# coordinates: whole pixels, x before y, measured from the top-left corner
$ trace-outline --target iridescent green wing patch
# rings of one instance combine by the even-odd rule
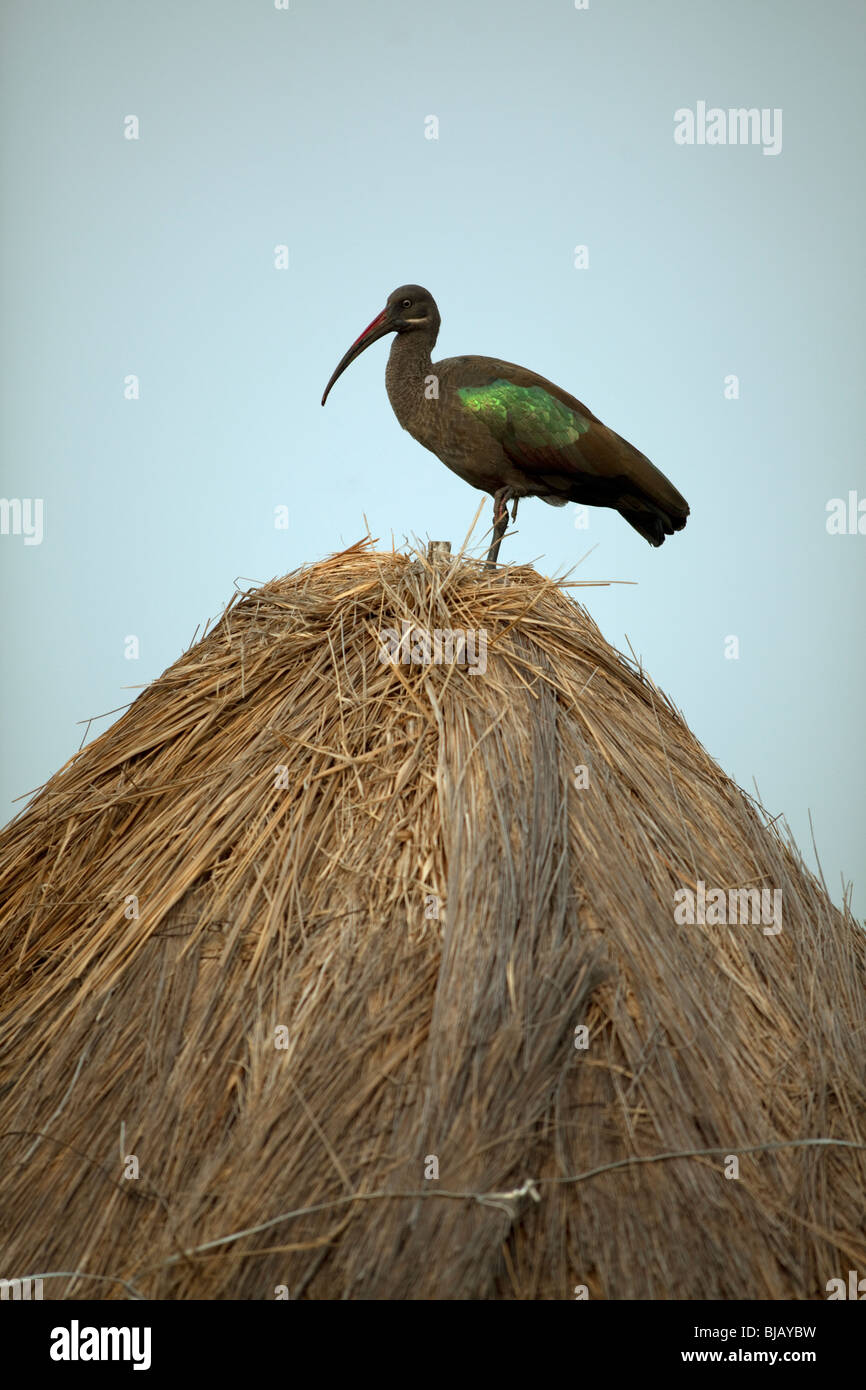
[[[590,427],[590,422],[581,416],[540,386],[519,386],[505,379],[499,379],[487,385],[459,388],[457,393],[464,407],[479,415],[496,439],[503,443],[513,440],[527,448],[564,448],[576,442]]]

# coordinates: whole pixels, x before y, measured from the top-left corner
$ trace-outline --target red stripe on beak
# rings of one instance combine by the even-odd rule
[[[387,310],[383,310],[362,332],[356,339],[351,346],[354,347],[365,338],[370,331],[381,324],[384,320],[386,316]]]

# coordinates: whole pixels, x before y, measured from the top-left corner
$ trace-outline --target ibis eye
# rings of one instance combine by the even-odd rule
[[[412,302],[411,299],[404,299],[402,302],[402,308],[408,308],[412,306]]]

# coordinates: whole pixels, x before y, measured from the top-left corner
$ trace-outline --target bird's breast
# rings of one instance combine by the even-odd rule
[[[488,432],[465,408],[453,387],[437,375],[434,366],[423,377],[414,381],[386,379],[389,400],[400,425],[421,445],[432,452],[448,467],[473,486],[492,491],[499,485],[496,464],[500,452]]]

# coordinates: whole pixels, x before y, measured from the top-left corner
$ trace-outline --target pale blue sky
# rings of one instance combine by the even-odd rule
[[[863,151],[866,14],[859,6],[752,0],[558,3],[293,0],[287,13],[265,1],[18,3],[2,10],[2,497],[45,499],[43,544],[0,535],[4,592],[2,806],[43,781],[79,746],[82,720],[117,706],[176,659],[202,621],[219,613],[238,575],[264,581],[358,539],[366,513],[374,535],[461,540],[480,498],[396,425],[383,386],[388,343],[377,344],[341,378],[323,412],[320,393],[339,357],[397,284],[417,281],[434,292],[443,318],[439,355],[479,351],[519,362],[557,381],[648,454],[686,496],[693,511],[686,531],[654,551],[613,512],[592,511],[589,531],[574,530],[574,511],[527,502],[501,556],[561,572],[595,545],[579,576],[637,582],[580,594],[610,642],[632,646],[724,770],[788,819],[810,862],[809,807],[826,877],[838,901],[842,871],[859,883],[858,912],[864,909],[863,597],[866,535],[827,535],[826,502],[866,488],[862,441],[864,362]],[[677,146],[673,112],[698,103],[782,109],[782,152],[773,158],[754,146]],[[141,400],[124,400],[126,374],[139,375]],[[739,375],[740,400],[724,399],[725,374]],[[289,270],[274,270],[273,247],[288,244]],[[289,530],[274,530],[273,508],[289,505]],[[124,660],[126,635],[140,637],[140,660]],[[589,269],[573,268],[574,245],[589,246]],[[140,140],[123,138],[127,115],[139,117]],[[727,635],[739,637],[740,660],[724,659]],[[439,117],[439,140],[424,139],[426,116]]]

